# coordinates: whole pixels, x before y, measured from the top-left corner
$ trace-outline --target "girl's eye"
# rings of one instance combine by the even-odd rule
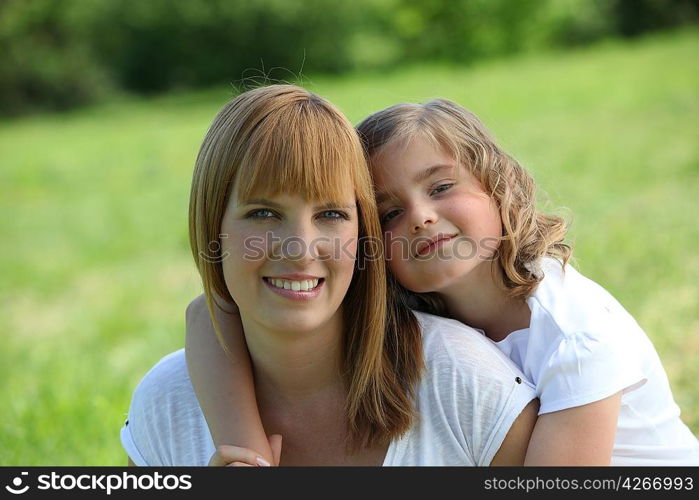
[[[326,210],[320,213],[318,217],[335,221],[344,220],[349,220],[350,218],[347,214],[341,211],[335,210]]]
[[[433,189],[431,194],[438,194],[446,191],[451,188],[454,184],[452,183],[446,183],[448,184],[443,184],[438,186]]]
[[[248,213],[247,217],[249,218],[263,220],[270,219],[277,216],[274,212],[268,209],[257,209]]]
[[[400,214],[400,210],[396,209],[389,211],[380,217],[380,220],[381,224],[386,224],[396,217]]]

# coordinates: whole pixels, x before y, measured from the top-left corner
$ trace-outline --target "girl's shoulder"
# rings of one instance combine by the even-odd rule
[[[544,276],[534,293],[527,301],[531,311],[530,327],[526,340],[526,351],[522,363],[524,371],[536,385],[541,403],[540,414],[582,405],[605,398],[619,391],[630,392],[646,383],[649,373],[657,372],[658,358],[652,345],[645,333],[627,311],[601,286],[581,274],[571,265],[561,266],[560,262],[549,259],[540,266]]]
[[[544,258],[540,264],[540,269],[544,277],[527,301],[532,313],[530,331],[541,333],[545,331],[547,335],[568,338],[582,334],[594,338],[600,336],[601,341],[608,332],[630,332],[641,333],[640,328],[634,319],[612,295],[599,284],[584,276],[569,263],[563,267],[560,261],[550,258]]]

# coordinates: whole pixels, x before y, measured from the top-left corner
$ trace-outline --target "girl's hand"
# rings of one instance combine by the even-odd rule
[[[208,465],[213,466],[278,466],[280,459],[281,453],[282,435],[276,434],[267,437],[274,456],[274,462],[272,465],[256,452],[251,449],[228,445],[223,445],[219,446],[211,458]]]

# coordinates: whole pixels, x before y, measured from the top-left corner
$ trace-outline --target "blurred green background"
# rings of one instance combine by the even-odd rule
[[[5,407],[0,425],[0,465],[122,465],[127,461],[118,437],[135,384],[160,357],[184,345],[184,308],[201,290],[187,240],[187,207],[193,163],[206,130],[218,109],[241,88],[281,80],[297,82],[333,101],[356,123],[369,113],[396,102],[448,97],[476,112],[511,154],[530,170],[547,196],[546,207],[569,214],[578,267],[619,299],[652,338],[666,369],[684,421],[699,435],[699,223],[699,80],[697,10],[695,1],[479,0],[437,1],[361,0],[338,7],[328,0],[289,2],[283,0],[184,2],[6,0],[0,3],[0,268],[0,389]]]

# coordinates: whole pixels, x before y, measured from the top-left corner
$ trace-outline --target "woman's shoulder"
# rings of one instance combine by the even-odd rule
[[[456,320],[415,311],[416,316],[422,328],[424,357],[428,372],[458,372],[469,378],[475,375],[493,378],[504,378],[508,380],[523,377],[521,372],[511,360],[497,348],[497,346],[480,331],[466,325]]]
[[[180,349],[161,358],[142,378],[133,392],[130,413],[140,416],[152,422],[177,419],[182,415],[189,414],[198,409],[198,402],[188,374],[184,349]]]
[[[423,453],[422,460],[411,458],[402,460],[406,464],[489,465],[513,423],[528,403],[536,397],[535,390],[518,368],[482,333],[457,321],[428,314],[415,312],[422,328],[425,362],[425,372],[417,389],[418,429],[410,434],[410,447],[417,456]]]
[[[211,454],[212,445],[206,424],[188,374],[184,349],[180,349],[161,358],[142,378],[133,393],[127,421],[122,431],[122,441],[131,457],[142,457],[140,465],[204,465]]]
[[[143,377],[136,388],[136,392],[145,392],[152,393],[160,397],[165,397],[175,392],[182,392],[191,388],[191,384],[188,373],[184,349],[180,349],[164,356],[151,367]]]

